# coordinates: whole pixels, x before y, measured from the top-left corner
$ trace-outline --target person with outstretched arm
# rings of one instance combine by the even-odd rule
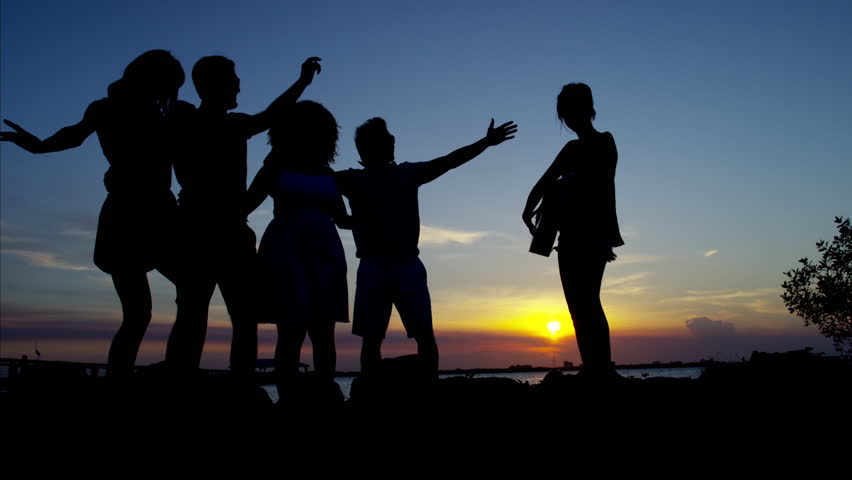
[[[178,148],[178,127],[195,108],[190,104],[177,100],[178,92],[184,81],[184,72],[179,62],[166,50],[149,50],[127,65],[121,78],[109,86],[107,97],[91,102],[80,122],[63,128],[48,138],[41,140],[13,122],[5,120],[14,132],[0,132],[0,141],[9,141],[32,153],[58,152],[80,146],[92,133],[96,133],[109,167],[103,179],[108,194],[100,212],[95,243],[94,262],[101,270],[110,275],[121,303],[123,319],[110,347],[108,357],[108,375],[126,377],[134,374],[135,359],[152,316],[152,302],[147,273],[155,268],[178,287],[178,322],[186,312],[180,293],[179,268],[173,236],[177,228],[177,204],[171,189],[172,163]]]
[[[434,374],[438,371],[439,355],[432,324],[431,302],[426,280],[426,270],[419,258],[418,246],[420,227],[418,188],[475,158],[489,147],[498,145],[514,137],[518,127],[512,122],[507,122],[495,128],[493,118],[484,138],[444,156],[425,162],[397,164],[394,160],[395,139],[382,118],[372,118],[356,129],[355,142],[364,168],[344,170],[336,173],[339,191],[348,198],[352,216],[352,227],[359,263],[353,318],[353,333],[362,337],[361,374],[369,375],[378,370],[381,360],[381,346],[389,324],[392,306],[396,306],[409,338],[416,339],[420,362],[425,371]]]
[[[248,225],[245,207],[247,188],[247,142],[252,136],[267,130],[291,108],[321,69],[319,57],[310,57],[302,64],[300,78],[265,110],[254,115],[232,112],[237,106],[237,95],[240,91],[240,80],[235,71],[235,62],[221,56],[208,56],[200,59],[193,68],[192,79],[201,100],[200,106],[185,127],[184,151],[175,161],[175,175],[181,187],[179,198],[187,307],[190,311],[176,323],[169,338],[166,355],[167,363],[177,371],[193,372],[199,368],[205,340],[209,303],[217,284],[225,302],[233,327],[230,367],[233,373],[243,376],[254,372],[257,355],[257,317],[261,315],[256,297],[256,236]]]

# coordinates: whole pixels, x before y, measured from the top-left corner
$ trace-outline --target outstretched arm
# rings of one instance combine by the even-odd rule
[[[445,156],[437,158],[429,162],[429,173],[422,183],[426,183],[435,179],[450,170],[466,163],[479,155],[489,147],[498,145],[505,141],[513,138],[518,128],[511,120],[494,129],[494,121],[492,118],[485,137],[467,146],[458,149]]]
[[[294,104],[312,82],[314,75],[321,72],[320,57],[310,57],[302,64],[300,77],[294,84],[275,100],[274,100],[266,110],[250,117],[248,136],[250,137],[269,129],[273,123],[289,105]]]
[[[18,125],[8,120],[4,120],[5,124],[12,128],[15,132],[0,132],[0,141],[9,141],[32,153],[45,153],[66,150],[80,146],[86,138],[96,130],[96,103],[92,103],[87,109],[81,121],[74,125],[64,127],[48,138],[41,140]]]

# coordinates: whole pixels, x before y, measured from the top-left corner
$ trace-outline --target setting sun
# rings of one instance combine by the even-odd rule
[[[561,322],[557,320],[553,320],[555,321],[550,321],[547,325],[547,329],[550,331],[551,335],[555,335],[561,328]]]

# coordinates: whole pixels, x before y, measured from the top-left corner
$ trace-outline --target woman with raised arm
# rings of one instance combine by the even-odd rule
[[[176,151],[177,127],[185,110],[195,108],[177,100],[178,91],[184,81],[184,72],[179,62],[166,50],[151,50],[142,54],[127,66],[121,78],[109,86],[107,97],[90,103],[80,123],[63,128],[42,141],[11,121],[5,121],[15,132],[0,132],[0,141],[9,141],[32,153],[56,152],[77,147],[92,134],[96,133],[109,166],[103,180],[108,193],[100,213],[95,246],[94,261],[100,269],[111,276],[122,306],[123,318],[122,323],[111,344],[108,359],[108,374],[115,376],[132,375],[138,350],[151,318],[152,304],[147,272],[156,268],[172,281],[176,282],[176,272],[169,240],[174,228],[176,201],[171,191],[172,159]]]
[[[608,322],[600,302],[600,290],[605,264],[616,259],[612,248],[624,245],[617,223],[614,182],[617,159],[616,146],[611,132],[598,132],[591,122],[596,117],[591,89],[583,83],[572,83],[564,86],[557,99],[557,111],[560,121],[578,135],[576,139],[568,142],[530,192],[522,217],[534,238],[534,248],[538,246],[539,235],[546,235],[544,224],[551,223],[559,233],[557,250],[560,275],[565,296],[572,319],[583,366],[582,373],[589,378],[617,378],[612,365]],[[544,249],[534,252],[548,255],[552,241]],[[537,225],[533,220],[537,213],[541,217]],[[540,200],[543,205],[536,210]]]
[[[330,400],[343,399],[334,381],[336,358],[334,331],[336,322],[348,322],[348,299],[345,256],[336,227],[350,229],[350,220],[339,192],[330,166],[336,155],[339,128],[333,115],[318,102],[302,101],[291,107],[284,119],[270,128],[269,137],[272,149],[248,190],[247,211],[252,212],[268,195],[274,199],[274,217],[263,235],[258,252],[265,278],[272,316],[278,330],[278,342],[275,355],[280,397],[286,402],[303,393],[294,391],[299,365],[300,353],[306,334],[310,337],[320,396]]]

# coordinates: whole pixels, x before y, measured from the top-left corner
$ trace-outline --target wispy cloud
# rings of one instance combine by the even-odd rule
[[[715,249],[714,249],[712,250],[711,250],[704,252],[703,256],[705,257],[709,257],[715,255],[720,251]]]
[[[747,305],[759,297],[776,296],[780,293],[778,288],[757,288],[746,290],[691,290],[687,291],[687,295],[660,300],[659,303],[663,304],[668,303],[701,303],[711,305],[723,306],[736,304],[743,305]]]
[[[642,293],[648,287],[641,282],[650,275],[650,272],[641,272],[633,274],[619,277],[607,278],[603,283],[602,293],[606,294],[621,295],[629,295]]]
[[[456,243],[468,245],[473,243],[487,236],[490,232],[468,232],[424,225],[421,225],[420,238],[420,245],[445,245],[451,243]]]
[[[660,256],[648,255],[629,255],[631,254],[622,255],[618,254],[616,261],[606,267],[615,266],[632,264],[647,263],[651,263],[661,261],[664,257]]]
[[[18,235],[16,232],[17,229],[13,228],[9,223],[1,219],[0,220],[0,244],[11,245],[17,245],[19,249],[23,245],[33,245],[34,243],[33,239],[23,236]],[[9,233],[11,229],[12,234]]]
[[[9,245],[10,244],[22,245],[25,244],[33,244],[32,240],[27,238],[15,237],[7,235],[0,235],[0,243]]]
[[[94,274],[88,276],[88,279],[92,281],[100,284],[112,286],[113,284],[112,278],[110,275],[97,271],[101,273],[100,275]]]
[[[780,315],[786,315],[789,313],[786,307],[782,304],[779,296],[775,293],[769,298],[756,298],[745,303],[744,306],[755,312]]]
[[[638,230],[629,226],[625,226],[620,229],[620,234],[621,234],[623,238],[638,238],[639,234]]]
[[[7,254],[21,257],[33,265],[45,268],[76,271],[84,271],[93,270],[93,267],[76,265],[67,262],[57,258],[56,254],[47,252],[19,249],[1,249],[0,254]]]
[[[60,233],[65,236],[88,238],[95,238],[96,235],[94,231],[84,229],[75,227],[64,230]]]

